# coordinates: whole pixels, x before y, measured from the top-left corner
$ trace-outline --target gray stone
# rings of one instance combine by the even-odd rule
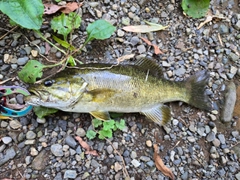
[[[146,49],[144,45],[141,45],[137,46],[137,48],[140,54],[147,52],[146,51]]]
[[[47,164],[48,158],[49,158],[48,153],[46,150],[42,150],[33,160],[31,164],[32,168],[36,170],[41,170],[45,169],[45,168]]]
[[[132,151],[131,154],[131,158],[134,159],[137,157],[137,153],[134,151]]]
[[[122,24],[127,26],[130,25],[130,18],[126,17],[122,17]]]
[[[46,119],[44,118],[38,118],[37,116],[37,122],[41,124],[42,124],[46,123]]]
[[[212,142],[215,147],[219,147],[220,146],[220,142],[216,137]]]
[[[64,174],[64,178],[76,179],[75,178],[77,177],[77,173],[76,170],[66,170]]]
[[[22,127],[21,123],[17,120],[14,120],[10,121],[10,127],[13,129],[17,129]]]
[[[221,24],[219,28],[219,30],[220,34],[224,34],[229,33],[229,29],[228,26],[227,26],[223,24]]]
[[[131,162],[134,167],[136,168],[140,166],[142,164],[137,160],[135,159],[134,158]]]
[[[227,93],[225,95],[225,102],[223,107],[221,120],[224,122],[230,122],[232,120],[234,108],[236,100],[236,85],[232,82],[231,81],[227,87]]]
[[[26,139],[31,140],[35,138],[36,137],[36,133],[32,131],[28,131],[26,134]]]
[[[140,41],[139,37],[137,36],[133,36],[130,41],[130,42],[133,46],[137,45]]]
[[[186,138],[188,139],[188,141],[193,143],[194,142],[196,141],[195,138],[196,137],[190,136]]]
[[[175,69],[175,74],[180,77],[181,76],[183,76],[185,74],[186,70],[184,67],[182,67],[178,68],[176,71]]]
[[[169,4],[167,7],[167,10],[171,12],[172,11],[174,10],[174,5],[173,4]]]
[[[77,144],[77,143],[73,137],[69,135],[68,135],[65,140],[66,141],[66,145],[67,143],[70,147],[75,148]]]
[[[86,131],[82,128],[78,128],[76,132],[76,135],[82,137],[84,137],[86,135]]]
[[[162,11],[160,16],[163,18],[169,17],[168,16],[168,14],[164,11]]]
[[[240,180],[240,172],[235,175],[235,176],[237,180]]]
[[[56,176],[55,176],[53,180],[62,180],[62,176],[61,172],[58,172]]]
[[[152,167],[156,164],[151,160],[152,161],[148,161],[147,164],[146,162],[147,166]]]
[[[4,144],[8,144],[12,142],[12,138],[10,137],[2,137],[1,139]]]
[[[212,130],[207,136],[206,138],[208,142],[210,142],[214,140],[215,138],[215,134]]]
[[[145,156],[141,156],[140,159],[142,161],[147,162],[151,160],[149,157]]]
[[[108,154],[112,154],[113,150],[112,146],[110,144],[107,148],[107,150]]]
[[[240,20],[238,20],[236,24],[233,26],[238,30],[240,30]]]
[[[0,156],[0,166],[1,166],[11,159],[13,159],[16,155],[16,153],[13,147],[12,147],[8,149],[7,148],[6,154],[2,156]]]
[[[63,149],[62,145],[58,144],[54,144],[52,145],[51,146],[51,152],[56,156],[63,156],[64,155],[63,151],[62,147]]]
[[[94,159],[92,159],[91,163],[91,167],[92,166],[95,168],[99,167],[101,165]]]
[[[28,56],[31,52],[32,48],[29,46],[27,46],[23,48],[26,52],[26,53]]]
[[[91,175],[87,172],[85,172],[82,177],[83,180],[89,177]]]
[[[229,59],[235,62],[237,62],[239,59],[238,55],[234,54],[236,53],[230,52],[229,57]]]
[[[29,59],[26,55],[25,57],[19,58],[17,60],[17,64],[20,65],[25,65]]]
[[[120,29],[118,29],[117,32],[118,37],[123,37],[125,34],[125,32]]]
[[[224,135],[222,134],[218,134],[218,136],[217,136],[221,143],[222,144],[226,144]]]

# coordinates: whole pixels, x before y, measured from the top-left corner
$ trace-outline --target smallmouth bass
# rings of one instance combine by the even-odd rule
[[[75,69],[67,69],[50,78],[41,84],[30,86],[29,91],[33,94],[24,98],[25,102],[30,105],[37,106],[41,106],[58,109],[63,111],[70,112],[89,113],[96,118],[103,120],[110,120],[109,112],[116,112],[127,113],[140,112],[158,124],[163,125],[170,121],[171,115],[169,107],[164,105],[163,103],[174,101],[182,101],[203,110],[211,110],[211,103],[208,97],[205,93],[205,87],[209,79],[209,74],[206,70],[200,71],[186,80],[181,82],[171,81],[164,79],[160,67],[147,57],[136,61],[134,65],[128,65],[94,64],[84,64]]]

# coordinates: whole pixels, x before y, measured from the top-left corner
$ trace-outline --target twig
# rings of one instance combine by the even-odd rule
[[[114,150],[120,157],[122,161],[123,165],[123,173],[129,180],[130,178],[130,177],[126,168],[126,166],[123,158],[119,151],[115,148],[111,142],[111,141],[106,138],[104,139],[112,146]]]
[[[220,42],[220,45],[223,46],[223,44],[220,34],[218,32],[218,38]]]
[[[0,85],[5,84],[3,83],[7,83],[6,82],[11,80],[12,81],[16,78],[14,77],[15,78],[10,78],[3,81],[0,81]]]
[[[4,30],[8,32],[6,33],[2,36],[1,35],[0,40],[4,38],[6,36],[11,32],[15,30],[18,26],[13,27],[11,30],[9,30],[4,29]],[[0,28],[2,29],[4,28]]]

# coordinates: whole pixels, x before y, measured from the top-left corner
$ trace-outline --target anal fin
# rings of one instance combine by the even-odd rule
[[[171,115],[170,108],[167,106],[160,104],[159,105],[145,110],[140,112],[142,113],[150,119],[156,123],[160,125],[166,125],[171,119]]]
[[[91,115],[98,119],[103,120],[110,120],[110,116],[108,112],[100,111],[93,111],[89,113],[91,114]]]

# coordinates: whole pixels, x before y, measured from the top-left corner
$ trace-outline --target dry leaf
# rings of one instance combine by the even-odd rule
[[[75,138],[79,143],[86,151],[85,150],[85,154],[90,154],[96,156],[98,156],[98,154],[96,150],[92,150],[90,146],[84,141],[83,141],[81,137],[77,136],[75,136]]]
[[[82,3],[79,3],[79,4],[75,2],[71,2],[73,3],[67,3],[66,5],[58,6],[60,5],[50,4],[44,4],[44,14],[53,14],[60,10],[62,12],[66,14],[67,14],[74,11],[75,10],[79,7],[82,6]]]
[[[148,40],[146,38],[140,37],[141,39],[149,45],[154,47],[154,52],[156,55],[160,54],[164,54],[163,53],[156,44],[153,44]]]
[[[199,29],[207,23],[213,20],[213,18],[224,19],[226,18],[221,15],[223,14],[216,13],[216,15],[212,15],[212,14],[209,10],[208,15],[205,20],[204,22],[200,23],[200,25],[196,28]]]
[[[130,32],[144,33],[156,31],[163,30],[167,28],[169,26],[163,26],[159,24],[152,23],[145,21],[148,25],[141,25],[131,26],[127,26],[123,27],[123,30]]]
[[[169,177],[170,179],[174,180],[175,178],[172,172],[169,168],[165,166],[161,158],[158,153],[159,153],[158,146],[157,144],[154,144],[154,158],[153,156],[155,163],[155,164],[158,170],[160,170],[164,175]]]
[[[66,4],[64,9],[61,9],[61,12],[67,14],[71,12],[72,12],[78,8],[82,6],[82,3],[79,4],[75,2],[71,2],[73,3],[68,3]]]
[[[60,10],[61,8],[65,8],[65,6],[60,6],[53,4],[44,4],[44,14],[53,14]]]
[[[128,60],[134,57],[136,55],[134,54],[127,54],[129,55],[124,55],[118,58],[117,60],[118,64],[123,61]]]

